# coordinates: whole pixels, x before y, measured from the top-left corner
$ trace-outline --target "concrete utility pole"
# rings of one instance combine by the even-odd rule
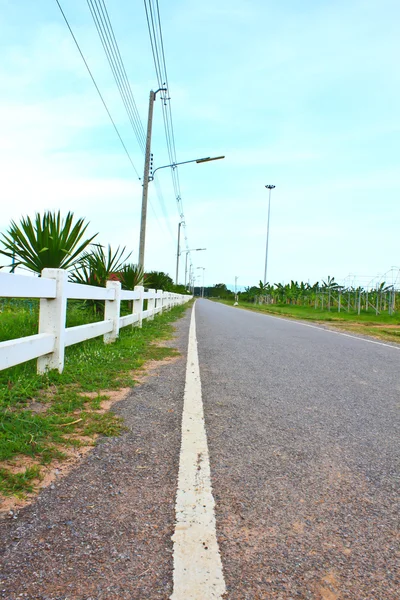
[[[185,224],[183,223],[185,222],[181,221],[178,226],[178,234],[177,253],[176,272],[176,285],[178,285],[179,263],[180,253],[180,233],[181,225]]]
[[[145,160],[143,182],[142,199],[141,222],[140,233],[139,252],[138,265],[144,269],[145,243],[147,212],[147,207],[148,191],[150,167],[151,143],[153,112],[154,103],[156,95],[159,91],[166,91],[166,88],[161,88],[155,92],[150,91],[148,116],[147,135],[146,141]]]

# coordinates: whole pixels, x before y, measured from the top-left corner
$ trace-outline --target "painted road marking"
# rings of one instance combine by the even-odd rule
[[[204,419],[195,322],[195,306],[193,306],[190,326],[182,425],[182,437],[176,506],[176,528],[173,536],[174,550],[173,593],[170,600],[202,600],[221,599],[226,590],[216,532],[216,525],[214,508],[215,504],[212,493],[208,447]]]

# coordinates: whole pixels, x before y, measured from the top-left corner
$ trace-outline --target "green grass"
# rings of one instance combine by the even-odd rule
[[[338,328],[373,336],[388,341],[399,341],[400,337],[400,314],[396,314],[391,316],[386,313],[378,315],[371,311],[361,311],[360,315],[353,311],[349,313],[343,310],[339,313],[336,308],[330,311],[295,305],[265,305],[267,304],[258,305],[247,302],[239,302],[239,308],[290,318],[313,321],[331,324]],[[217,300],[228,305],[233,305],[233,301]],[[385,326],[391,327],[385,329]]]
[[[79,445],[81,436],[118,435],[123,428],[123,421],[114,414],[96,412],[107,397],[106,391],[134,385],[134,372],[150,359],[157,360],[178,354],[175,350],[153,343],[171,337],[173,331],[171,323],[181,316],[188,305],[176,307],[151,321],[145,320],[142,328],[128,327],[122,329],[118,340],[113,344],[103,344],[102,336],[67,348],[64,372],[60,374],[55,370],[43,375],[36,374],[36,361],[31,361],[0,372],[0,493],[8,494],[28,492],[33,489],[34,471],[26,470],[26,476],[22,473],[14,474],[13,463],[23,457],[29,457],[41,465],[47,464],[56,458],[64,458],[66,446]],[[4,310],[0,315],[0,325],[1,335],[8,339],[37,333],[37,311],[20,308]],[[69,327],[98,318],[92,313],[88,313],[74,306],[68,316]],[[84,395],[89,392],[97,393],[95,399]]]
[[[41,478],[39,466],[35,465],[35,466],[27,468],[22,473],[12,473],[9,469],[0,468],[0,493],[6,496],[14,495],[19,498],[23,498],[26,493],[33,492],[35,488],[34,482]]]

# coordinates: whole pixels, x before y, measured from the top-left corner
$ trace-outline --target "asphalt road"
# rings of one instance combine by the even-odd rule
[[[196,304],[196,323],[204,408],[216,508],[217,530],[229,600],[312,598],[318,600],[374,600],[398,598],[398,548],[396,537],[398,530],[398,459],[400,388],[400,350],[395,347],[370,343],[365,339],[339,335],[325,329],[229,307],[201,299]]]
[[[175,596],[200,600],[308,600],[393,600],[398,598],[398,488],[395,477],[398,470],[398,411],[400,404],[400,348],[337,334],[317,327],[199,300],[195,312],[202,396],[208,451],[195,449],[194,490],[183,490],[200,516],[208,509],[203,501],[196,503],[201,486],[209,487],[208,455],[210,460],[217,533],[227,594]],[[182,353],[174,359],[148,367],[148,376],[112,408],[125,420],[126,430],[119,438],[105,438],[64,476],[58,477],[31,505],[6,515],[0,520],[0,597],[6,600],[167,600],[177,590],[173,589],[173,542],[178,526],[175,505],[183,445],[182,426],[191,448],[194,410],[203,425],[203,412],[189,403],[188,371],[199,382],[188,342],[190,311],[176,325],[176,337],[168,342]],[[204,555],[212,551],[201,530],[197,540]]]

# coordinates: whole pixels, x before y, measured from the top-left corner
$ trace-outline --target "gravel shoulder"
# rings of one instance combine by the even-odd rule
[[[0,523],[0,597],[9,600],[24,598],[31,600],[120,600],[167,599],[172,592],[172,540],[175,518],[175,499],[179,461],[181,426],[188,332],[191,310],[175,324],[176,336],[166,344],[178,349],[181,355],[154,368],[142,384],[132,389],[125,399],[113,406],[113,411],[124,418],[127,430],[121,437],[101,439],[96,447],[73,470],[44,490],[33,503]]]

